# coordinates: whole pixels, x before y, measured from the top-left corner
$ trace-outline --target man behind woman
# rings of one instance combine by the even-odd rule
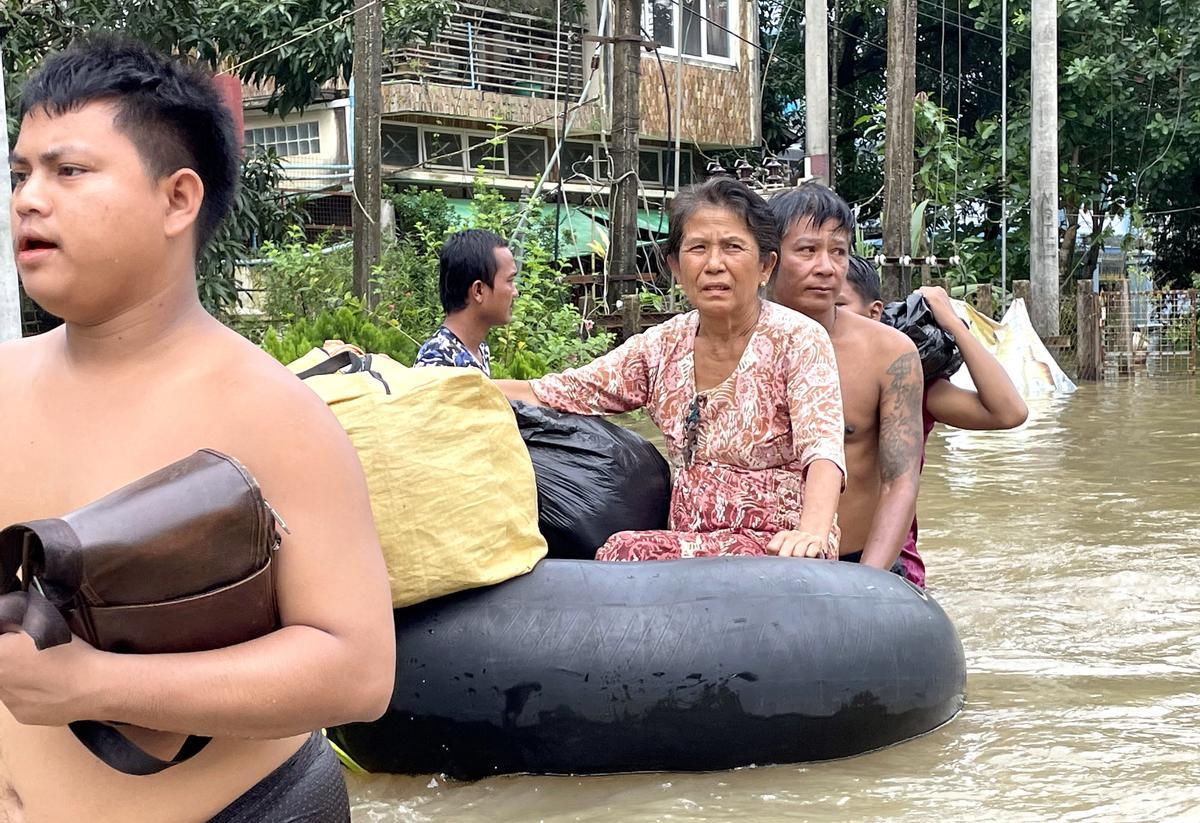
[[[617,349],[586,366],[532,381],[498,381],[508,398],[582,414],[613,414],[644,407],[662,432],[675,474],[668,531],[615,533],[596,555],[601,560],[635,560],[722,555],[778,555],[837,558],[839,533],[835,523],[838,498],[844,484],[843,417],[836,365],[827,333],[814,321],[763,299],[760,294],[777,266],[780,244],[779,229],[765,202],[741,183],[719,177],[681,193],[675,201],[667,245],[667,263],[695,309],[632,338]]]

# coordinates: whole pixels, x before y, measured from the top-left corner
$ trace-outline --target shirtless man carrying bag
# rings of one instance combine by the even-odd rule
[[[203,448],[234,456],[253,476],[289,528],[274,562],[281,629],[229,648],[183,654],[118,654],[96,650],[80,639],[39,652],[24,632],[0,634],[0,821],[116,823],[219,821],[348,821],[348,805],[339,769],[317,728],[378,717],[391,697],[395,649],[388,582],[359,462],[343,430],[321,400],[278,363],[204,312],[197,296],[194,261],[230,208],[239,168],[231,119],[206,73],[122,39],[95,37],[49,59],[24,88],[20,135],[11,157],[14,187],[12,217],[18,269],[28,296],[65,322],[51,333],[0,345],[0,525],[61,516]],[[122,775],[91,755],[65,727],[78,720],[114,721],[147,752],[170,759],[188,734],[214,738],[196,757],[151,776]]]

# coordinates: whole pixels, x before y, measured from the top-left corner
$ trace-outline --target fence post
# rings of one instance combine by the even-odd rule
[[[1120,303],[1120,332],[1124,357],[1124,373],[1133,374],[1135,358],[1132,319],[1132,304],[1130,284],[1128,279],[1122,279],[1120,283],[1119,299]]]
[[[1197,305],[1197,289],[1192,289],[1188,291],[1188,300],[1191,310],[1191,316],[1190,323],[1192,342],[1192,354],[1189,372],[1194,374],[1200,359],[1200,327],[1200,306]]]
[[[978,284],[974,297],[974,306],[979,313],[987,317],[992,318],[994,313],[994,304],[992,286],[990,283]]]
[[[1019,279],[1012,282],[1014,300],[1017,299],[1023,299],[1025,303],[1028,312],[1031,295],[1031,281],[1027,279]]]
[[[1080,380],[1098,381],[1102,373],[1102,365],[1103,357],[1101,349],[1100,320],[1098,307],[1099,295],[1092,292],[1090,280],[1078,280],[1077,285],[1076,305],[1077,313],[1077,342],[1078,376]]]

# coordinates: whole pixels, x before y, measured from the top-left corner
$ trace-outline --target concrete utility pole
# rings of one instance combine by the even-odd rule
[[[809,162],[810,172],[817,181],[827,185],[831,182],[829,149],[830,145],[829,118],[828,10],[826,0],[806,0],[805,37],[805,154]]]
[[[1057,83],[1057,0],[1032,0],[1031,15],[1031,154],[1030,177],[1031,215],[1031,318],[1035,331],[1043,338],[1059,335],[1058,184]]]
[[[640,50],[642,45],[641,28],[642,0],[618,0],[615,18],[615,32],[612,61],[612,181],[610,193],[611,230],[609,254],[607,262],[609,274],[635,274],[637,270],[637,176],[639,145],[638,134],[640,119]],[[682,72],[682,58],[676,66]]]
[[[885,115],[885,190],[883,212],[883,254],[891,259],[911,254],[911,217],[913,205],[915,72],[916,62],[916,0],[888,0],[888,42],[886,76],[887,93]],[[887,264],[882,275],[882,295],[885,302],[904,299],[911,289],[911,268]]]
[[[10,186],[6,182],[0,185],[0,342],[21,337],[22,332],[19,285],[15,262],[12,253],[11,192]],[[3,138],[0,142],[0,169],[7,170],[9,164],[7,122],[4,91],[4,71],[2,59],[0,54],[0,128]]]
[[[354,38],[352,70],[355,88],[353,138],[355,146],[353,187],[355,198],[352,221],[354,292],[372,306],[376,303],[371,284],[371,273],[381,260],[381,126],[382,6],[380,0],[357,0],[353,28]]]

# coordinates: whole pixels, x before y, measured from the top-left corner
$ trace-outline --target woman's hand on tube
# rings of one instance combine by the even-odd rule
[[[831,548],[828,535],[821,535],[799,530],[788,530],[777,533],[769,542],[765,549],[768,554],[784,557],[800,557],[819,558],[828,557]]]

